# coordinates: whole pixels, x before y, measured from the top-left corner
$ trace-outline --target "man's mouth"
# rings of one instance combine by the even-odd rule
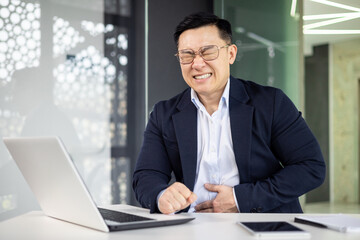
[[[194,76],[195,79],[203,79],[208,78],[213,74],[210,73],[208,73],[206,74]]]

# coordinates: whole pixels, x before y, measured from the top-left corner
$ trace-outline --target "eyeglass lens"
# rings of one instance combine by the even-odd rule
[[[198,50],[198,54],[205,60],[208,61],[215,60],[218,56],[219,51],[218,47],[214,45],[209,45],[211,46],[206,46],[202,47]],[[178,56],[181,63],[192,63],[197,53],[192,50],[181,50],[180,52],[179,50]]]

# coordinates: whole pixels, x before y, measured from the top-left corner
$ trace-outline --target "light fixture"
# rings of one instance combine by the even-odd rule
[[[296,17],[296,12],[297,0],[292,0],[291,8],[290,12],[290,16],[295,17]]]
[[[345,17],[356,16],[360,16],[360,12],[355,12],[353,13],[341,13],[327,14],[311,15],[303,16],[303,20],[307,21],[308,20],[312,20],[327,19],[336,18]]]
[[[311,0],[311,1],[319,3],[330,6],[339,8],[346,9],[351,11],[355,11],[359,12],[360,10],[360,8],[358,8],[351,6],[343,4],[337,3],[331,1],[325,0]]]
[[[349,10],[354,12],[342,13],[325,14],[313,15],[303,16],[303,21],[316,20],[329,19],[329,20],[314,22],[316,23],[307,24],[303,26],[303,33],[306,34],[360,34],[360,30],[338,30],[316,29],[317,28],[322,27],[334,24],[351,20],[358,18],[360,18],[360,8],[355,7],[327,0],[310,0],[310,1],[318,3],[337,8]]]
[[[304,30],[303,33],[309,35],[323,35],[330,34],[334,35],[347,34],[360,34],[360,30],[315,30],[311,29],[309,30]]]
[[[303,27],[304,31],[306,29],[313,29],[319,27],[331,25],[333,24],[342,22],[347,21],[353,19],[360,18],[360,12],[359,14],[352,16],[337,18],[325,21],[323,21],[315,23],[304,25]]]

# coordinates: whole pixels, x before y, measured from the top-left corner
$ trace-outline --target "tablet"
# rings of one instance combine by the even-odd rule
[[[260,238],[308,238],[310,237],[310,233],[303,230],[287,222],[283,221],[267,221],[265,222],[236,222],[243,227],[253,235]]]

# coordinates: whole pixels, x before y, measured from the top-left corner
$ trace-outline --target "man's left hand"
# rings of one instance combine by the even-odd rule
[[[238,211],[233,194],[233,188],[228,186],[222,185],[207,184],[203,185],[207,190],[212,192],[216,192],[218,193],[215,199],[203,202],[195,206],[195,211],[198,212],[207,212],[226,213],[230,213],[230,212],[234,213],[238,212]]]

